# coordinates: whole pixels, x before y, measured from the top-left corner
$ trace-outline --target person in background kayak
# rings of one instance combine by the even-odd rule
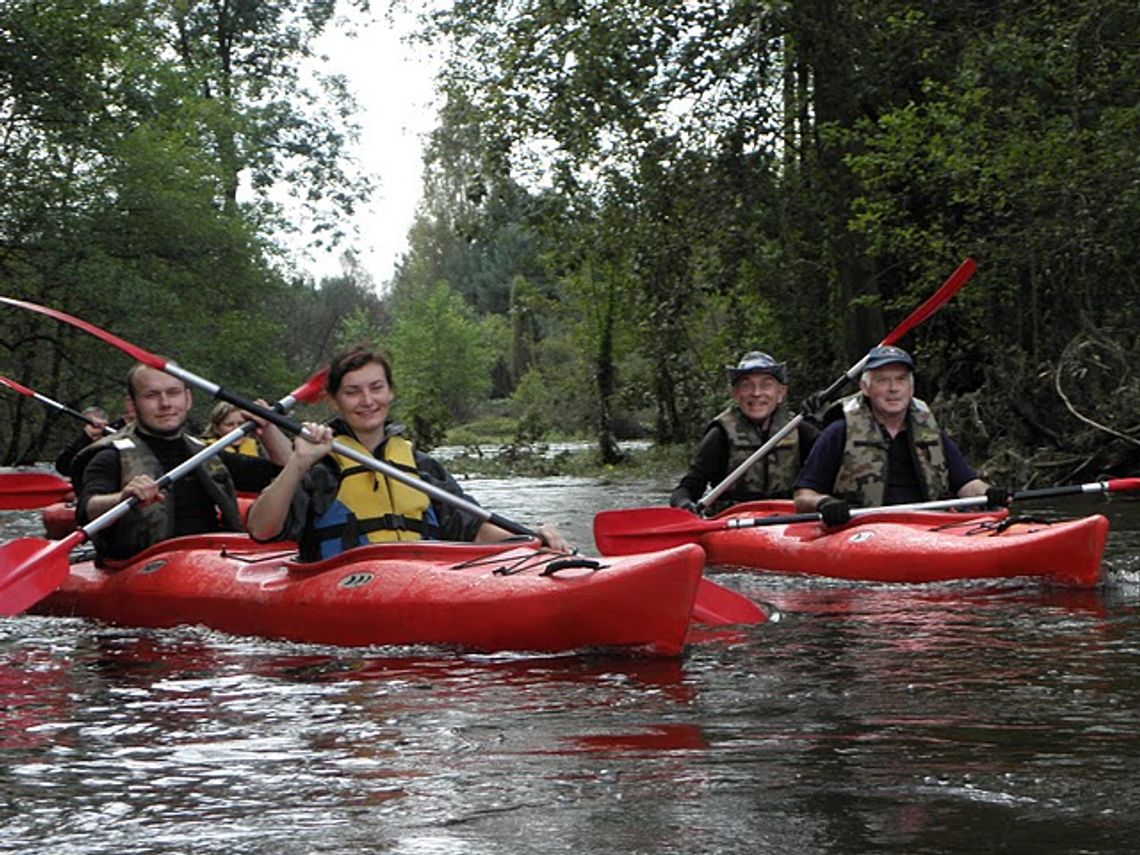
[[[402,427],[388,421],[395,390],[390,363],[384,355],[362,344],[334,358],[327,374],[327,391],[338,416],[328,424],[305,423],[304,428],[315,441],[296,437],[292,453],[277,478],[256,498],[247,515],[247,530],[256,541],[296,540],[301,561],[315,561],[365,543],[427,538],[458,541],[495,542],[512,537],[512,533],[373,470],[332,451],[333,441],[367,454],[471,502],[444,467],[401,435]],[[540,526],[538,531],[551,549],[570,551],[560,534],[551,526]]]
[[[201,439],[207,444],[211,444],[241,426],[247,420],[245,412],[228,401],[218,401],[210,411],[206,433]],[[259,443],[255,435],[247,435],[238,442],[227,446],[226,452],[237,453],[255,457],[267,457],[266,453]]]
[[[786,365],[760,350],[745,353],[735,366],[726,366],[733,402],[708,425],[690,467],[670,496],[670,505],[698,514],[697,503],[709,487],[717,485],[792,419],[786,401],[788,391]],[[805,419],[767,454],[751,466],[709,510],[715,512],[742,501],[791,498],[793,484],[818,435],[817,427]]]
[[[118,431],[134,421],[134,413],[133,404],[128,396],[125,403],[124,416],[110,422],[105,410],[98,406],[89,406],[81,412],[92,420],[58,455],[55,462],[57,472],[74,480],[74,471],[75,461],[81,451],[105,436]]]
[[[825,426],[795,483],[794,498],[797,512],[819,512],[825,525],[836,526],[849,522],[851,505],[870,507],[930,501],[944,498],[986,495],[992,507],[1008,504],[1008,492],[979,479],[949,436],[939,428],[927,404],[914,396],[914,360],[905,350],[892,346],[878,346],[870,350],[860,381],[860,391],[829,408]]]
[[[104,436],[110,423],[106,411],[100,406],[88,406],[80,412],[89,420],[71,442],[61,450],[56,459],[55,464],[56,471],[61,475],[71,478],[74,461],[79,452]]]
[[[77,519],[82,526],[133,495],[141,502],[115,523],[92,537],[99,559],[127,559],[155,543],[175,536],[225,530],[242,530],[235,489],[254,492],[264,487],[280,470],[280,465],[290,456],[290,442],[276,427],[259,421],[259,431],[272,460],[229,454],[212,458],[165,489],[158,488],[157,479],[202,449],[202,442],[184,432],[193,397],[183,381],[139,362],[128,373],[127,390],[135,415],[134,421],[124,429],[85,448],[76,460]]]

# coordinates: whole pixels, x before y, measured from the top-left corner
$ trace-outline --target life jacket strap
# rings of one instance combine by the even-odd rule
[[[344,550],[360,545],[362,538],[372,532],[382,530],[413,531],[425,537],[430,527],[422,520],[412,519],[400,514],[389,513],[377,518],[361,521],[351,514],[344,523],[320,528],[318,534],[320,540],[339,539]]]

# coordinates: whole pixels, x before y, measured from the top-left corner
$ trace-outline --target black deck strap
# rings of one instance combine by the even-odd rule
[[[465,569],[490,565],[504,562],[501,554],[496,553],[489,556],[473,558],[453,565],[451,569]],[[533,556],[529,555],[525,555],[514,559],[514,564],[523,563],[530,560]]]
[[[561,571],[570,569],[583,568],[594,570],[599,570],[607,566],[596,560],[583,557],[572,556],[567,558],[556,559],[549,562],[540,575],[545,576],[551,576]]]
[[[535,566],[539,566],[552,559],[546,556],[554,556],[561,554],[539,550],[533,553],[524,554],[513,559],[504,559],[500,552],[489,556],[474,558],[452,565],[452,569],[459,570],[499,564],[492,572],[496,575],[512,575]]]
[[[1002,532],[1016,524],[1039,525],[1043,525],[1047,526],[1055,524],[1058,520],[1032,515],[1016,515],[1012,514],[998,523],[997,532]]]
[[[971,536],[1000,532],[999,521],[987,518],[981,519],[965,520],[947,523],[934,527],[930,531],[941,532],[961,528],[965,529],[964,536]]]
[[[523,556],[509,567],[501,566],[492,572],[496,575],[504,576],[516,574],[530,569],[548,564],[562,553],[539,550],[528,556]]]
[[[958,528],[966,528],[964,536],[989,535],[998,535],[1017,524],[1025,524],[1052,525],[1056,520],[1028,515],[1011,514],[1000,520],[985,518],[947,523],[930,530],[935,531],[946,531]]]
[[[452,569],[462,569],[499,564],[492,572],[494,575],[507,576],[545,565],[553,565],[555,569],[552,572],[549,566],[544,568],[543,575],[550,575],[560,569],[566,569],[565,561],[589,561],[589,559],[568,558],[562,553],[544,549],[540,549],[530,553],[521,555],[512,560],[506,559],[500,554],[474,558],[452,565]],[[594,569],[600,568],[596,561]]]

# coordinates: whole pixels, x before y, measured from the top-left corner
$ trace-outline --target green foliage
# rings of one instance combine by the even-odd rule
[[[234,5],[203,0],[174,4],[127,0],[52,0],[46,3],[12,0],[0,7],[0,29],[8,49],[0,51],[0,94],[6,129],[0,149],[0,292],[55,306],[160,354],[222,384],[272,398],[308,374],[333,332],[329,323],[311,353],[311,339],[290,333],[313,325],[297,316],[322,303],[310,286],[288,284],[273,267],[276,210],[270,200],[273,188],[287,181],[293,194],[319,202],[330,225],[368,189],[368,178],[349,174],[343,146],[351,136],[350,103],[337,82],[312,92],[300,83],[296,66],[337,6],[328,0],[299,4],[262,0]],[[113,414],[121,412],[121,388],[129,359],[81,333],[26,312],[0,314],[1,372],[71,407],[100,402]],[[9,462],[51,456],[51,446],[69,438],[74,427],[36,405],[0,401],[0,459]],[[238,199],[239,175],[248,178],[248,199]]]
[[[511,198],[506,217],[522,216],[541,242],[515,249],[541,253],[545,302],[537,303],[531,373],[517,370],[520,411],[575,422],[576,408],[557,407],[563,381],[592,409],[604,456],[620,410],[650,414],[659,441],[689,440],[723,399],[722,364],[757,346],[791,362],[793,400],[827,384],[928,296],[967,254],[979,260],[980,273],[955,301],[902,342],[919,355],[923,393],[948,401],[977,393],[1008,394],[992,365],[1024,364],[1026,379],[1107,320],[1135,324],[1140,166],[1134,148],[1140,124],[1140,18],[1125,0],[992,4],[859,3],[659,0],[627,3],[467,0],[434,17],[426,37],[445,41],[455,54],[439,85],[445,103],[432,155],[450,190],[419,227],[458,238],[459,256],[506,229],[486,200]],[[1050,392],[1012,417],[1034,425],[1021,442],[1064,442],[1047,431]],[[977,435],[997,437],[1002,416],[983,411]]]
[[[556,424],[556,420],[561,420],[564,414],[556,408],[549,394],[551,390],[540,370],[532,369],[523,376],[512,395],[512,405],[515,411],[517,424],[524,427],[530,437],[541,440]]]
[[[331,240],[370,182],[344,154],[353,133],[350,99],[336,76],[305,82],[297,66],[336,10],[333,0],[159,3],[136,0],[13,0],[0,9],[0,94],[6,121],[0,163],[0,291],[61,307],[234,387],[273,396],[351,342],[370,339],[394,353],[401,412],[428,446],[492,395],[510,397],[516,420],[509,432],[519,453],[555,432],[593,434],[605,464],[621,458],[615,438],[649,428],[658,442],[689,444],[725,400],[723,365],[758,347],[790,362],[793,401],[829,383],[929,295],[968,254],[980,263],[974,282],[902,343],[918,355],[920,392],[938,402],[972,454],[1021,475],[1034,468],[1059,474],[1131,465],[1130,427],[1140,418],[1130,386],[1111,386],[1137,358],[1140,191],[1140,16],[1127,0],[1078,0],[989,4],[727,0],[464,0],[433,11],[422,38],[449,58],[439,80],[441,111],[426,157],[424,199],[405,257],[382,299],[358,265],[316,286],[293,277],[273,240],[282,224],[271,190],[286,184]],[[115,413],[128,360],[88,337],[25,313],[0,314],[4,372],[74,407],[99,401]],[[44,412],[0,397],[0,455],[6,462],[35,456],[65,433]]]
[[[372,318],[372,314],[367,306],[357,306],[341,319],[336,333],[336,352],[342,352],[357,344],[364,344],[374,347],[381,347],[377,329]]]
[[[501,318],[480,321],[461,297],[442,283],[415,299],[408,299],[399,305],[390,340],[398,403],[397,414],[409,422],[418,443],[428,448],[438,444],[451,424],[473,412],[475,404],[486,396],[490,386],[491,367],[501,354],[504,323]]]

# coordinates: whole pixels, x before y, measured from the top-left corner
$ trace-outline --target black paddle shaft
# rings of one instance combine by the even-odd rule
[[[436,499],[453,505],[483,520],[513,533],[544,540],[539,533],[523,525],[503,517],[419,478],[410,475],[370,455],[362,453],[334,441],[333,446],[337,453],[347,457],[364,466],[399,481]],[[301,424],[280,413],[254,403],[232,392],[201,379],[177,366],[168,364],[164,370],[210,391],[213,397],[229,402],[270,422],[288,433],[308,438]]]

